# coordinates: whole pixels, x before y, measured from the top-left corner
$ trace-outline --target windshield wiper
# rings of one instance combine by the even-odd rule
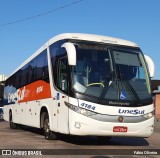
[[[124,84],[128,89],[128,90],[132,92],[134,99],[135,102],[140,103],[141,102],[139,97],[134,89],[128,80],[123,80],[123,79],[121,75],[119,65],[116,67],[118,67],[117,71],[118,75],[118,77],[123,84],[124,82]],[[117,83],[118,94],[120,97],[120,90],[118,80]],[[122,84],[121,86],[123,87]]]
[[[128,86],[128,88],[132,93],[134,97],[136,102],[139,103],[141,102],[139,97],[134,89],[128,80],[125,80],[123,81],[126,86],[127,88]]]

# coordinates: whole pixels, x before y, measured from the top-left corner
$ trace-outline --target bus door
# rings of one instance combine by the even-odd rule
[[[62,57],[58,59],[57,64],[57,79],[56,83],[58,90],[56,95],[57,101],[57,121],[58,131],[62,133],[69,133],[68,121],[69,119],[68,115],[69,111],[67,106],[66,106],[64,102],[68,102],[68,94],[67,96],[68,90],[68,76],[67,72],[68,66],[68,61],[66,57]]]

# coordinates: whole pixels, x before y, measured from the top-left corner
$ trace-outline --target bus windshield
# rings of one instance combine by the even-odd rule
[[[149,78],[148,73],[144,59],[140,51],[135,50],[126,48],[113,47],[109,47],[102,45],[80,44],[76,45],[77,58],[77,62],[76,66],[72,66],[71,70],[72,86],[72,90],[77,93],[91,97],[95,97],[98,98],[98,102],[104,104],[112,105],[116,105],[119,103],[126,103],[122,105],[130,106],[131,104],[136,106],[140,106],[148,103],[146,102],[151,102],[151,92]]]

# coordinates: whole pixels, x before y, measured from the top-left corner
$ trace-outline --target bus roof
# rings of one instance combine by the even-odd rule
[[[48,45],[50,45],[55,42],[59,40],[66,39],[73,39],[77,40],[90,41],[101,43],[105,43],[112,44],[121,45],[134,47],[138,47],[139,46],[135,43],[125,40],[111,37],[107,36],[104,36],[91,34],[73,33],[63,33],[65,34],[61,34],[54,37],[50,39],[48,43],[50,44]]]
[[[60,40],[67,39],[81,40],[85,41],[89,41],[108,44],[121,45],[126,46],[137,47],[139,46],[135,43],[125,40],[111,37],[98,35],[90,34],[74,33],[64,33],[59,35],[58,35],[52,38],[48,41],[33,54],[18,67],[10,76],[12,75],[25,65],[30,61],[44,50],[49,46],[55,42]]]

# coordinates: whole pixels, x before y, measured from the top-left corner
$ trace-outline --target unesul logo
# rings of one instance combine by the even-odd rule
[[[132,114],[133,115],[144,114],[145,110],[137,110],[139,109],[130,110],[126,109],[128,110],[120,109],[119,108],[118,113],[123,114]]]
[[[17,102],[24,99],[25,87],[21,90],[19,89],[14,93],[9,93],[8,96],[8,103],[13,103],[11,102],[15,103],[19,103]]]

